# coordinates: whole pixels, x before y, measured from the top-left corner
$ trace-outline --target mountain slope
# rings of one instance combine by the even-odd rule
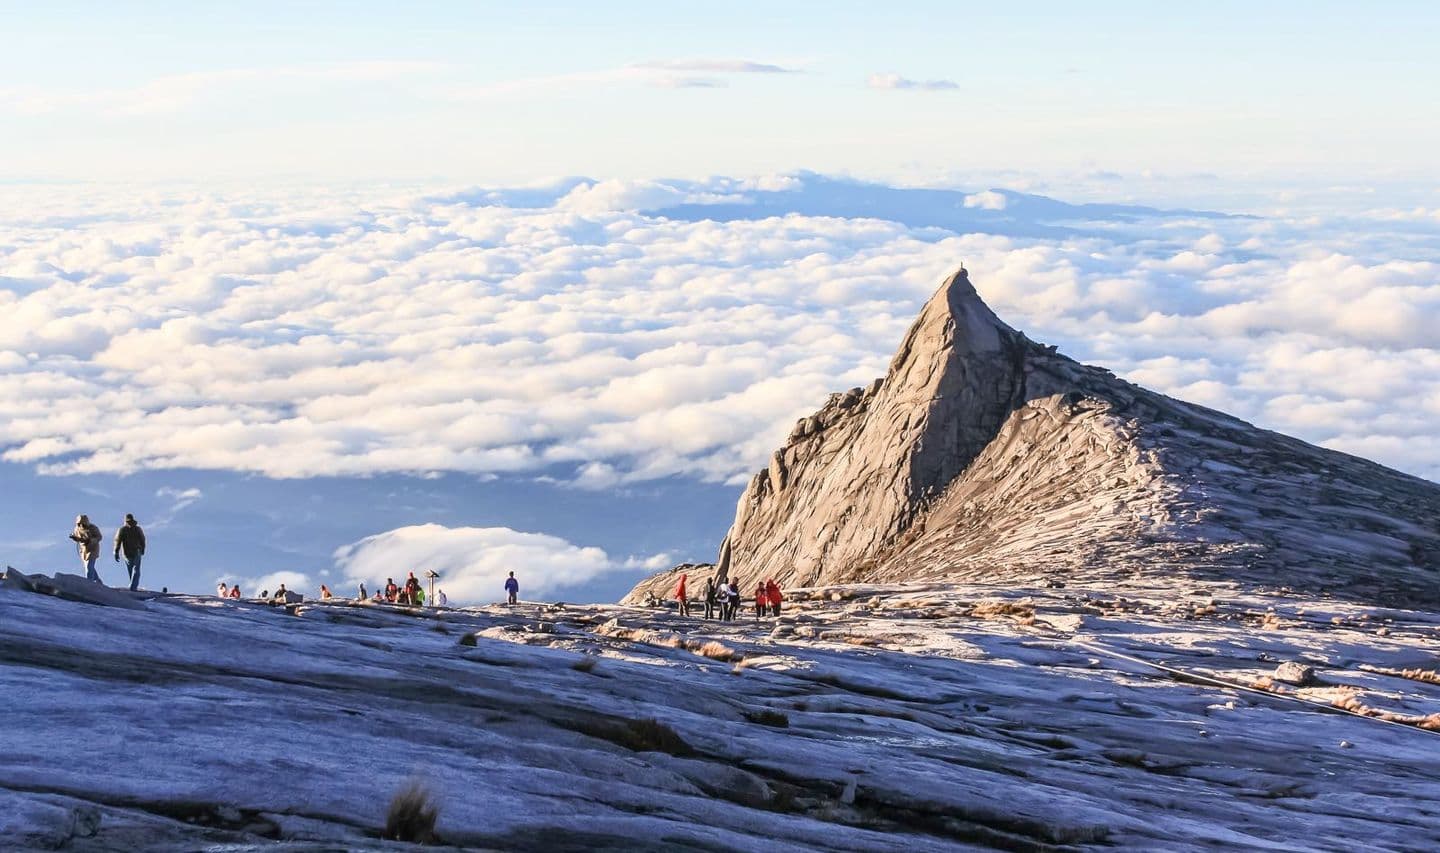
[[[773,576],[786,586],[949,578],[1007,581],[1041,578],[1099,580],[1140,576],[1210,576],[1381,600],[1440,600],[1432,588],[1440,577],[1440,486],[1355,457],[1329,451],[1133,385],[1102,369],[1079,364],[1007,326],[989,311],[961,269],[925,305],[882,380],[832,397],[814,416],[803,419],[742,495],[716,569],[745,583]],[[641,583],[627,601],[668,591],[672,579],[668,572]]]

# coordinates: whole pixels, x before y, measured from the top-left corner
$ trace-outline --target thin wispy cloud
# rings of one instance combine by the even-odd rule
[[[908,90],[939,91],[956,90],[960,88],[957,82],[947,79],[918,80],[904,77],[894,73],[873,73],[868,77],[867,84],[869,88],[884,90]]]
[[[713,59],[694,58],[690,59],[655,60],[637,63],[632,66],[638,68],[672,71],[723,73],[785,74],[800,73],[800,69],[786,67],[776,64],[739,59]]]
[[[677,89],[694,88],[698,89],[723,88],[729,85],[722,75],[761,74],[792,74],[800,71],[774,64],[735,59],[679,59],[646,61],[615,68],[571,72],[449,87],[444,90],[442,97],[464,101],[521,96],[530,97],[596,88],[635,86]]]

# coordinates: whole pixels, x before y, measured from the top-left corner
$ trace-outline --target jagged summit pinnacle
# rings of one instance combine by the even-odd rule
[[[959,352],[984,352],[998,350],[1005,336],[1016,334],[1014,330],[999,319],[982,299],[970,281],[967,270],[962,266],[945,280],[926,304],[896,356],[897,363],[906,353],[915,339],[932,339]]]
[[[925,304],[881,380],[831,396],[815,414],[802,419],[743,493],[717,562],[716,573],[748,582],[771,577],[790,587],[842,582],[889,582],[947,577],[992,580],[1214,576],[1257,585],[1292,586],[1371,599],[1440,600],[1440,485],[1251,426],[1232,417],[1148,391],[1058,354],[1002,322],[980,298],[962,266]],[[637,585],[627,601],[668,590],[669,572]]]

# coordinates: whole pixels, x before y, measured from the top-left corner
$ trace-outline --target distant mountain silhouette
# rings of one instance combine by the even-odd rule
[[[745,191],[745,203],[683,204],[650,210],[643,213],[688,221],[754,220],[790,214],[852,218],[878,218],[914,227],[936,227],[958,232],[994,233],[1030,237],[1062,237],[1084,232],[1079,224],[1088,221],[1130,221],[1148,218],[1233,218],[1231,214],[1181,209],[1171,210],[1120,204],[1071,204],[1044,196],[1004,190],[989,190],[988,202],[1003,201],[995,210],[980,206],[979,193],[941,189],[899,188],[886,185],[835,178],[813,173],[799,173],[800,188],[771,191]]]
[[[683,221],[722,221],[755,220],[792,214],[821,217],[883,219],[916,228],[939,228],[961,233],[989,233],[1021,237],[1054,238],[1091,233],[1085,222],[1126,222],[1157,218],[1190,218],[1213,219],[1246,218],[1220,212],[1102,203],[1071,204],[1050,197],[999,189],[979,193],[963,190],[907,188],[828,176],[811,172],[793,174],[798,186],[777,190],[737,189],[719,194],[740,199],[709,203],[687,202],[647,207],[641,214]],[[515,188],[478,188],[432,197],[432,202],[519,208],[548,208],[576,189],[598,183],[585,177],[567,177],[543,186]],[[657,182],[675,190],[677,198],[715,196],[718,188],[710,183],[668,180]]]

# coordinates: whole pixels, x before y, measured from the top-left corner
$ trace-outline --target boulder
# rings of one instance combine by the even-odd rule
[[[1287,661],[1280,664],[1276,669],[1273,676],[1274,680],[1300,687],[1310,686],[1316,683],[1317,679],[1313,668],[1293,661]]]
[[[0,579],[0,586],[6,588],[29,592],[35,592],[34,583],[30,575],[24,573],[12,567],[7,566],[4,575]]]
[[[148,610],[144,603],[136,598],[126,589],[115,589],[89,580],[79,575],[60,573],[50,577],[40,574],[28,575],[8,566],[2,583],[8,588],[56,596],[66,600],[133,610]]]

